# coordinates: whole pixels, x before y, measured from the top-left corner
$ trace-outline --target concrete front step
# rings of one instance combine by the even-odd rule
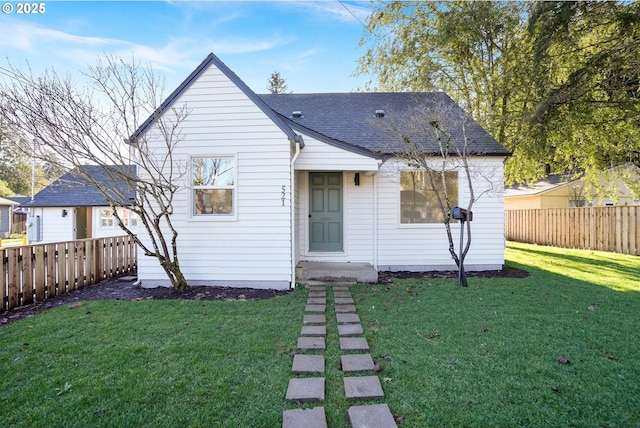
[[[376,283],[378,280],[378,273],[372,265],[367,263],[349,263],[327,262],[309,262],[303,261],[298,263],[296,270],[296,281],[300,283],[309,283],[332,284],[338,283],[343,284],[368,283]]]

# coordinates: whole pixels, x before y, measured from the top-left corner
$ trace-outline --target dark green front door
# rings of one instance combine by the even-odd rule
[[[321,252],[336,252],[343,251],[343,226],[342,173],[316,173],[314,172],[309,175],[310,181],[310,237],[309,250]]]

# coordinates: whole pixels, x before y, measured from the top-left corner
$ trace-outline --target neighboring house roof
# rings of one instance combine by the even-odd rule
[[[92,184],[79,173],[76,168],[60,177],[35,195],[33,201],[29,200],[20,206],[25,207],[71,207],[94,206],[108,206],[109,204],[103,194]],[[123,165],[102,166],[98,165],[86,165],[81,167],[89,176],[106,187],[114,189],[113,196],[124,194],[127,200],[119,202],[126,204],[135,197],[135,190],[129,187],[127,181],[122,178],[122,173],[135,174],[135,167]]]
[[[23,204],[27,202],[31,199],[29,196],[10,196],[12,197],[3,198],[12,201],[13,201],[13,205],[19,205]]]
[[[532,184],[515,184],[511,186],[505,187],[504,197],[519,197],[540,195],[557,189],[579,180],[581,178],[571,179],[571,175],[561,174],[553,174],[544,179]]]
[[[0,206],[10,206],[19,205],[19,203],[14,200],[10,198],[6,198],[0,197]]]
[[[271,109],[230,69],[217,57],[211,52],[205,59],[178,87],[160,106],[155,113],[150,116],[134,133],[127,141],[129,143],[135,143],[135,139],[139,138],[155,121],[157,117],[163,114],[184,91],[212,64],[213,64],[223,73],[255,104],[287,135],[290,141],[295,141],[303,143],[301,137],[294,132],[288,125],[284,123],[278,115]]]
[[[511,154],[485,130],[456,104],[449,96],[442,92],[415,93],[407,92],[374,92],[370,93],[275,94],[260,95],[261,99],[282,116],[283,120],[297,131],[302,133],[315,132],[313,136],[330,144],[341,144],[347,149],[355,147],[370,153],[391,155],[405,151],[406,146],[398,132],[391,128],[411,127],[411,115],[415,116],[426,109],[438,116],[442,129],[451,133],[452,141],[461,148],[466,133],[468,148],[472,154],[482,155],[507,156]],[[439,148],[433,138],[427,139],[418,135],[411,135],[417,146],[428,153],[439,154]],[[424,120],[435,115],[426,115]]]

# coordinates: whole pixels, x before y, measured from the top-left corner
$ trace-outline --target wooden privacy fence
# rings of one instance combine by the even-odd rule
[[[119,236],[106,238],[88,239],[66,242],[31,245],[1,249],[0,278],[0,288],[2,299],[0,313],[21,306],[37,302],[96,283],[104,279],[136,269],[137,252],[135,242],[128,236]]]
[[[636,255],[640,255],[640,206],[617,206],[613,207],[595,207],[519,210],[511,210],[505,211],[505,235],[507,240],[568,248],[588,249]]]

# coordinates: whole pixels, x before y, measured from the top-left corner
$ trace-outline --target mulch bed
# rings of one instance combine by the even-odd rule
[[[102,300],[165,300],[169,299],[198,300],[257,300],[268,299],[289,294],[288,290],[282,291],[247,288],[198,286],[179,292],[169,287],[147,288],[133,285],[133,281],[114,278],[89,287],[52,298],[39,303],[23,306],[6,313],[0,314],[0,325],[4,325],[65,304],[81,301]],[[390,284],[395,279],[450,278],[457,278],[457,271],[435,272],[379,272],[379,284]],[[468,277],[502,278],[523,278],[528,276],[528,272],[506,266],[500,271],[467,272]]]

